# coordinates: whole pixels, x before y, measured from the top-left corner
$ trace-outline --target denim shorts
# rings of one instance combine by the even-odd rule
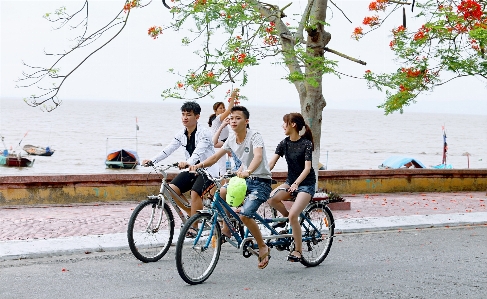
[[[307,193],[311,195],[311,197],[313,197],[315,193],[315,186],[314,184],[312,185],[299,185],[296,191],[294,191],[292,195],[293,197],[297,195],[298,193],[303,192]],[[287,184],[290,186],[292,185],[287,181],[284,183]]]
[[[247,191],[245,199],[243,205],[239,209],[239,214],[251,218],[253,218],[261,204],[265,203],[269,198],[272,190],[271,185],[271,179],[268,183],[250,179],[246,179]],[[227,184],[224,187],[226,188]]]

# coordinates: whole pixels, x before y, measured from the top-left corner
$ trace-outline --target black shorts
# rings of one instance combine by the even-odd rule
[[[200,196],[201,196],[210,190],[214,185],[213,181],[212,181],[203,175],[198,175],[194,173],[186,171],[183,171],[176,176],[170,183],[178,187],[182,194],[190,190],[194,191]]]

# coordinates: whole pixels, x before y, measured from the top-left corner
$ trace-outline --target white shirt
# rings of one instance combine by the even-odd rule
[[[215,153],[213,144],[212,139],[212,134],[210,130],[202,126],[197,126],[195,138],[195,149],[191,156],[186,149],[187,141],[187,137],[185,133],[186,129],[185,128],[177,132],[172,141],[157,155],[150,160],[155,164],[165,159],[169,156],[175,151],[182,146],[185,152],[186,162],[191,165],[195,165],[199,162],[202,162]],[[218,165],[213,165],[208,168],[208,172],[213,176],[218,176]]]

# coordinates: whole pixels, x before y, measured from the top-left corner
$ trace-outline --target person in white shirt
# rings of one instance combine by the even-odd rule
[[[185,151],[186,161],[182,161],[177,164],[180,169],[188,168],[188,166],[197,164],[206,159],[215,153],[212,138],[212,134],[210,130],[202,126],[198,126],[198,121],[201,111],[199,103],[188,101],[183,104],[181,108],[181,118],[184,128],[177,133],[172,140],[160,153],[149,160],[143,160],[141,164],[146,165],[155,164],[165,159],[178,149],[182,147]],[[197,211],[203,209],[202,197],[205,191],[211,189],[213,182],[210,180],[202,177],[193,172],[183,171],[174,178],[169,185],[178,195],[184,196],[183,193],[191,190],[191,208],[190,210],[185,207],[180,205],[190,216],[194,215]],[[209,173],[213,176],[219,175],[217,166],[208,168]]]
[[[209,118],[208,124],[214,136],[221,126],[224,121],[230,114],[230,109],[234,106],[236,97],[238,90],[233,90],[229,99],[229,104],[227,109],[225,109],[225,104],[222,102],[216,102],[213,106],[214,113]],[[226,171],[226,167],[225,162],[226,164],[227,157],[223,156],[218,162],[219,171],[220,175],[224,174]],[[224,126],[217,137],[219,141],[224,141],[228,138],[229,132],[228,127]]]

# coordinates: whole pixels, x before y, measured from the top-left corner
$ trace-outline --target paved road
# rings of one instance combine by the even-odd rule
[[[341,234],[336,237],[329,256],[319,267],[306,268],[299,264],[293,264],[285,261],[286,252],[272,251],[269,267],[258,271],[256,258],[243,259],[230,245],[226,244],[218,265],[213,274],[204,284],[189,287],[178,275],[174,260],[174,248],[158,263],[142,264],[127,251],[97,252],[90,253],[16,260],[6,260],[0,263],[0,299],[17,298],[105,298],[217,298],[369,298],[485,298],[487,291],[487,225],[466,227],[419,229],[382,232]]]
[[[43,256],[51,254],[103,250],[118,250],[128,248],[126,233],[128,220],[137,202],[119,202],[117,203],[107,203],[79,204],[56,206],[48,205],[0,207],[0,259],[19,258],[35,256]],[[344,195],[345,200],[351,202],[351,210],[332,210],[336,223],[336,232],[341,233],[435,227],[481,224],[487,224],[487,210],[486,206],[487,196],[485,192],[452,192],[448,193],[398,193],[376,194]]]

